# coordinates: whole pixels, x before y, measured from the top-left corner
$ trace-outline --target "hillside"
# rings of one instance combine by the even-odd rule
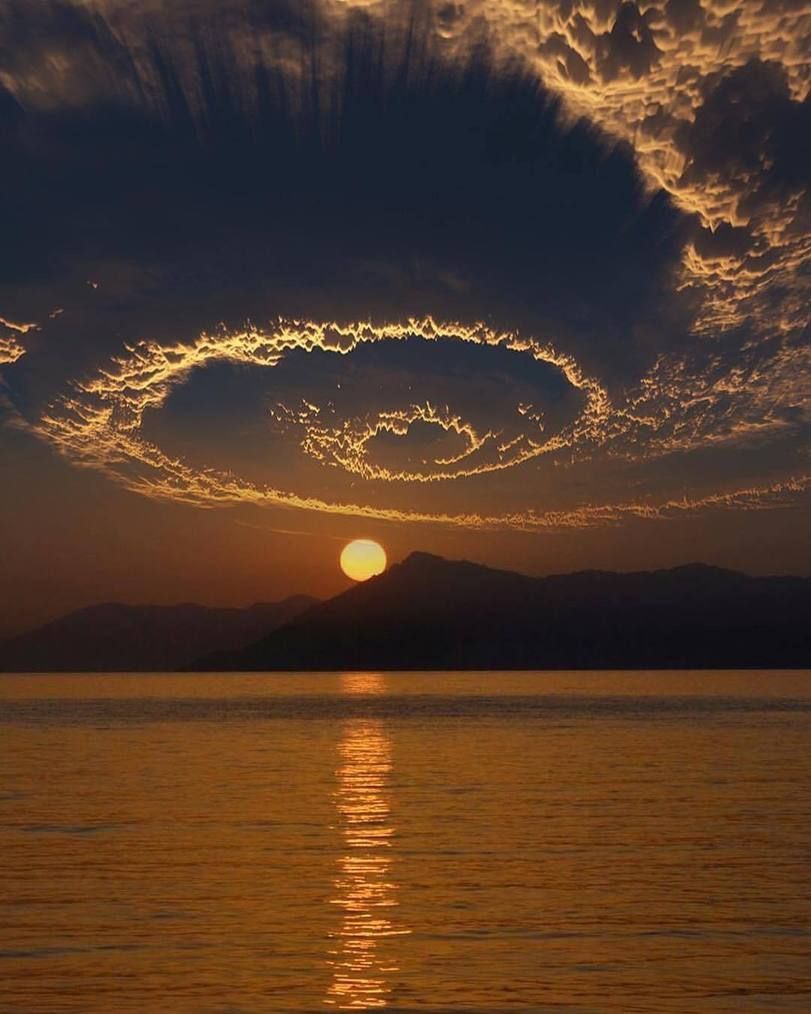
[[[117,671],[174,671],[200,656],[218,650],[234,651],[245,647],[313,605],[316,600],[306,596],[295,596],[276,603],[261,603],[245,608],[215,608],[189,604],[167,606],[111,604],[94,605],[71,613],[34,630],[0,642],[0,672]]]
[[[811,612],[811,579],[788,577],[755,577],[698,564],[667,570],[623,574],[593,571],[537,578],[456,561],[416,552],[385,573],[309,609],[244,650],[215,653],[194,664],[203,670],[492,669],[811,667],[811,639],[807,619]]]

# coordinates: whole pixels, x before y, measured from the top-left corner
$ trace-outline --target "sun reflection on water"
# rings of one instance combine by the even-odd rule
[[[391,879],[391,849],[395,833],[388,799],[391,768],[391,743],[382,721],[374,718],[354,718],[346,721],[340,745],[335,803],[344,846],[334,883],[335,895],[329,900],[343,911],[340,927],[332,934],[334,943],[329,960],[334,972],[325,1003],[343,1010],[365,1010],[386,1007],[391,989],[390,975],[398,969],[379,949],[386,938],[405,935],[411,931],[397,926],[392,916],[398,905],[397,886]],[[376,695],[386,692],[383,677],[372,674],[352,674],[343,677],[342,686],[347,694]]]

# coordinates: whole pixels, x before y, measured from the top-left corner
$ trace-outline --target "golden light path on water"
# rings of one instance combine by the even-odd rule
[[[395,832],[389,800],[389,780],[392,767],[391,742],[382,721],[372,718],[351,718],[346,721],[339,749],[339,762],[334,800],[344,846],[334,882],[335,895],[329,901],[342,912],[340,926],[334,933],[329,960],[332,976],[325,1003],[340,1010],[363,1010],[385,1008],[391,989],[390,975],[398,970],[380,947],[386,939],[409,934],[410,930],[396,923],[398,885],[392,879],[392,846]],[[346,694],[373,695],[384,693],[383,679],[379,674],[346,674],[340,680]]]

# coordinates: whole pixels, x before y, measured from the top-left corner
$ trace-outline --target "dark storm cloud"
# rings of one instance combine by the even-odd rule
[[[648,74],[659,58],[660,51],[655,42],[649,23],[651,12],[642,13],[636,4],[631,2],[623,2],[618,10],[612,28],[597,39],[597,61],[600,72],[604,80],[611,81],[617,78],[623,70],[627,70],[636,79]]]
[[[588,367],[637,373],[652,356],[650,331],[666,342],[670,279],[684,236],[682,218],[663,196],[645,197],[630,149],[612,144],[584,123],[563,127],[556,102],[518,64],[495,70],[485,48],[463,66],[448,64],[418,16],[404,32],[387,34],[364,16],[353,19],[340,43],[340,74],[327,75],[320,66],[319,23],[310,5],[256,6],[258,31],[271,22],[277,35],[295,39],[306,68],[295,87],[277,63],[257,62],[252,81],[254,101],[249,108],[239,87],[245,69],[214,22],[188,22],[184,36],[199,94],[189,95],[187,68],[174,48],[153,34],[137,75],[122,56],[121,46],[89,15],[62,11],[66,28],[43,29],[40,15],[18,7],[11,22],[16,65],[38,66],[52,37],[83,50],[90,73],[85,93],[109,77],[117,82],[79,107],[22,109],[7,95],[3,123],[7,147],[2,212],[7,239],[0,254],[0,284],[40,279],[45,285],[81,266],[113,261],[155,266],[161,298],[193,304],[201,324],[291,312],[356,317],[429,313],[532,329],[579,351]],[[145,78],[158,82],[164,119],[141,98]],[[619,40],[610,59],[630,59]]]
[[[552,33],[539,47],[539,52],[556,58],[561,72],[567,79],[581,85],[587,84],[591,78],[589,66],[579,53],[569,45],[560,33]]]
[[[686,33],[703,24],[704,18],[704,13],[699,0],[667,0],[664,10],[666,18],[677,32]]]
[[[734,227],[726,223],[722,223],[713,231],[708,229],[697,227],[693,239],[694,247],[700,256],[708,258],[744,257],[749,251],[753,241],[750,231],[744,227]]]
[[[47,106],[52,102],[56,92],[60,106],[77,106],[92,102],[100,95],[109,100],[117,96],[123,98],[132,79],[133,70],[131,54],[116,39],[107,22],[87,10],[66,2],[27,3],[11,0],[0,9],[0,74],[12,80],[29,82],[32,96]]]
[[[686,157],[685,179],[694,184],[718,180],[739,194],[739,211],[746,216],[758,213],[768,203],[785,201],[789,196],[805,190],[811,182],[811,100],[797,101],[791,97],[785,70],[778,64],[753,60],[727,74],[713,79],[706,85],[703,103],[696,112],[694,122],[681,128],[676,138]]]

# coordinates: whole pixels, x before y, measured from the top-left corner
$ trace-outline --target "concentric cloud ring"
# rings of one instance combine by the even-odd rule
[[[178,501],[205,508],[239,504],[296,508],[383,521],[428,522],[476,528],[508,527],[528,530],[593,526],[615,522],[627,517],[663,517],[707,507],[757,509],[789,501],[810,484],[806,475],[768,487],[715,493],[699,499],[646,503],[581,505],[570,510],[538,511],[530,509],[496,515],[433,513],[326,500],[256,483],[215,468],[200,469],[169,455],[140,435],[145,412],[162,406],[173,389],[183,383],[193,369],[217,361],[274,367],[290,352],[322,350],[345,355],[366,344],[417,337],[429,341],[448,339],[518,351],[556,366],[583,396],[584,408],[576,420],[552,439],[535,442],[511,458],[507,447],[501,468],[547,451],[552,447],[593,447],[610,438],[623,412],[615,413],[604,387],[586,375],[572,358],[533,338],[493,330],[483,324],[468,325],[436,321],[428,317],[384,324],[295,321],[280,321],[274,328],[204,333],[189,343],[140,342],[88,380],[75,385],[75,393],[61,399],[32,429],[73,463],[105,473],[129,489],[151,498]],[[392,414],[402,420],[421,415],[412,407]],[[435,413],[440,425],[455,426],[450,417]],[[466,455],[478,438],[468,434]]]
[[[351,471],[368,478],[429,480],[469,475],[509,467],[549,451],[601,440],[611,413],[609,397],[600,383],[584,374],[572,358],[537,340],[510,332],[497,332],[484,325],[440,322],[429,317],[385,324],[281,321],[271,330],[248,329],[234,332],[205,333],[193,342],[164,345],[153,342],[140,343],[89,380],[75,386],[76,393],[65,398],[39,422],[38,431],[75,463],[103,471],[139,493],[207,506],[231,502],[246,502],[401,520],[432,520],[471,524],[486,522],[477,516],[426,515],[392,509],[335,503],[268,486],[262,486],[215,469],[196,470],[187,463],[171,457],[140,435],[145,411],[162,406],[169,394],[195,368],[216,361],[275,367],[290,351],[329,351],[345,355],[366,344],[417,337],[426,341],[449,339],[479,345],[505,348],[554,365],[583,396],[585,406],[576,420],[551,438],[541,440],[539,416],[521,405],[517,409],[527,415],[532,434],[498,446],[495,433],[479,433],[460,417],[426,404],[384,413],[360,427],[352,420],[340,434],[310,424],[304,440],[304,450],[322,460],[329,454]],[[370,463],[365,455],[369,439],[383,429],[402,434],[417,419],[457,432],[466,442],[461,454],[439,460],[439,470],[429,473],[396,473]],[[475,464],[463,463],[493,441],[499,460]],[[502,523],[512,523],[515,519],[504,516]],[[317,418],[317,406],[308,407]]]
[[[516,417],[521,420],[523,432],[506,434],[500,429],[477,430],[473,423],[448,408],[425,402],[370,414],[336,423],[325,418],[320,406],[305,402],[295,411],[279,405],[270,411],[274,418],[304,427],[302,450],[316,460],[339,467],[364,479],[392,482],[432,482],[462,478],[510,468],[540,455],[573,445],[574,429],[570,427],[545,439],[543,413],[532,406],[519,402],[516,406]],[[423,460],[418,468],[395,468],[369,460],[370,446],[375,438],[384,433],[405,437],[414,423],[434,426],[462,441],[462,450]]]

